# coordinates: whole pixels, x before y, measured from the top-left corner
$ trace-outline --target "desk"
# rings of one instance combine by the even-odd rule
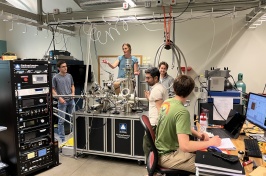
[[[236,150],[234,150],[230,151],[230,154],[233,155],[238,155],[238,151],[240,150],[245,151],[245,148],[244,139],[249,137],[245,136],[246,135],[238,135],[240,136],[236,139],[231,139],[231,140],[235,146],[236,148]],[[263,163],[262,158],[248,157],[252,160],[254,160],[257,166],[263,166]],[[250,164],[244,167],[245,169],[246,176],[248,176],[253,170],[252,171],[253,164]],[[195,124],[197,125],[197,129],[200,129],[200,125],[199,123]]]
[[[236,139],[231,139],[231,140],[234,144],[236,146],[237,150],[233,151],[230,151],[230,154],[235,155],[237,155],[239,150],[245,151],[244,139],[248,137],[245,137],[247,136],[241,135]],[[253,164],[250,164],[244,167],[245,169],[246,176],[248,176],[253,170],[252,171]],[[257,166],[262,166],[263,164],[263,162],[261,158],[258,158],[250,157],[250,159],[255,161]]]

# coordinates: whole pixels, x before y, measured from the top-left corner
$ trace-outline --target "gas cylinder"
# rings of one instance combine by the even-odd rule
[[[239,91],[243,92],[241,93],[246,93],[246,85],[243,81],[243,75],[244,74],[240,73],[238,75],[238,82],[237,80],[236,85]]]

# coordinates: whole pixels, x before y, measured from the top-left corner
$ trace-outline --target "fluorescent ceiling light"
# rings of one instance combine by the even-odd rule
[[[36,0],[26,0],[28,1],[22,0],[5,0],[17,8],[19,8],[19,9],[34,13],[37,13],[37,4]]]
[[[136,7],[136,3],[132,0],[124,0],[132,7]]]

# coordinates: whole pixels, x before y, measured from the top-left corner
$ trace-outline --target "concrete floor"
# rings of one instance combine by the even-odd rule
[[[142,176],[147,175],[146,167],[144,164],[140,166],[136,160],[125,159],[119,158],[91,155],[87,154],[83,154],[76,158],[69,156],[64,155],[60,152],[59,159],[60,165],[51,168],[43,171],[37,174],[37,176]],[[66,136],[66,140],[70,139],[74,135],[71,133]],[[58,136],[55,132],[55,139],[59,141],[59,147],[61,144]]]
[[[143,176],[147,174],[146,170],[145,165],[139,166],[137,160],[132,160],[116,158],[100,156],[90,155],[82,155],[76,159],[76,158],[71,157],[60,154],[59,159],[61,164],[55,167],[48,169],[36,175],[39,176]]]

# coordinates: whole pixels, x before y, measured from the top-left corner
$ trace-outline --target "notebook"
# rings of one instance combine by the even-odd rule
[[[195,166],[202,169],[211,170],[216,170],[222,173],[227,173],[242,174],[244,175],[245,173],[240,161],[238,161],[234,163],[229,162],[222,159],[214,156],[213,154],[212,156],[212,152],[196,151]]]
[[[217,135],[221,138],[234,138],[234,139],[238,138],[239,135],[246,118],[244,115],[242,115],[236,111],[231,109],[229,113],[228,117],[224,126],[224,128],[207,128],[207,132],[213,133],[213,135]]]
[[[202,176],[206,175],[207,176],[245,176],[247,175],[243,173],[246,173],[242,171],[242,173],[239,173],[225,172],[217,170],[215,170],[204,168],[196,167],[196,174],[198,171],[198,175]],[[255,175],[258,176],[260,175]]]

